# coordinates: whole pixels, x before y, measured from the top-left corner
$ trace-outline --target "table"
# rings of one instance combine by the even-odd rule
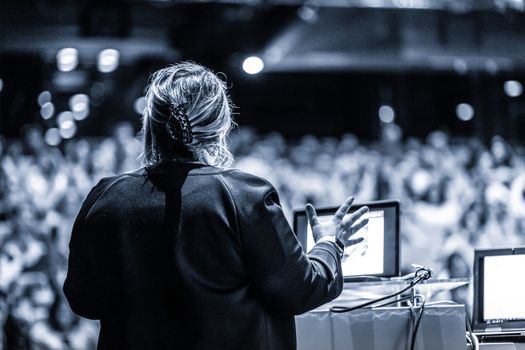
[[[345,289],[339,298],[317,309],[296,317],[297,350],[408,350],[411,341],[413,320],[410,308],[398,306],[363,309],[355,310],[348,313],[334,313],[329,311],[330,307],[335,305],[350,306],[400,290],[408,283],[402,280],[390,281],[353,283],[349,285],[345,285]],[[465,309],[464,305],[451,303],[439,304],[434,304],[427,302],[416,340],[416,350],[463,350],[467,348],[466,337]],[[447,280],[421,284],[416,293],[425,295],[427,300],[440,291],[452,289],[465,284],[467,280]]]
[[[318,350],[322,349],[337,350],[408,350],[411,340],[412,324],[411,313],[409,307],[383,307],[385,308],[365,309],[357,310],[343,314],[326,311],[312,311],[296,317],[296,326],[298,350]],[[463,305],[426,306],[416,340],[416,350],[466,350],[465,321],[465,310]]]

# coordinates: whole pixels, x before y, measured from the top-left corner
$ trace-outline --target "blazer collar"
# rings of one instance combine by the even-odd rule
[[[168,173],[172,174],[181,173],[187,174],[188,176],[195,175],[207,175],[218,174],[235,170],[230,168],[216,167],[201,163],[175,160],[167,160],[156,164],[152,166],[145,167],[145,171],[149,174]]]

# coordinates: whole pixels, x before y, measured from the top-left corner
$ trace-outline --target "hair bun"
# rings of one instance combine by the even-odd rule
[[[152,112],[150,115],[151,120],[159,124],[164,124],[167,133],[171,139],[182,144],[190,144],[193,140],[193,135],[192,128],[186,113],[186,104],[171,105],[155,97],[152,101]]]
[[[190,144],[193,140],[193,135],[191,125],[188,117],[186,113],[186,108],[184,104],[180,104],[176,106],[170,106],[170,114],[168,119],[166,123],[166,129],[169,136],[174,140],[183,144]]]

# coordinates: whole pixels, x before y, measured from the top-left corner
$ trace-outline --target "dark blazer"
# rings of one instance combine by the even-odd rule
[[[301,314],[337,297],[342,289],[341,265],[334,246],[330,242],[319,243],[306,256],[284,216],[274,187],[263,179],[232,169],[225,169],[189,163],[167,162],[156,166],[101,180],[88,195],[78,215],[72,231],[68,269],[64,292],[74,312],[87,318],[101,320],[98,349],[273,349],[296,349],[294,315]]]

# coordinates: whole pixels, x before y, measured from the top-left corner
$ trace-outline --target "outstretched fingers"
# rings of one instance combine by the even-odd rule
[[[312,228],[317,225],[319,224],[319,222],[316,211],[312,204],[308,203],[305,207],[308,221],[310,225]]]
[[[363,207],[362,207],[353,213],[348,216],[344,221],[343,224],[347,225],[351,225],[355,222],[359,220],[361,217],[367,213],[368,213],[369,209],[369,208],[365,206]]]
[[[369,220],[368,218],[365,219],[359,222],[353,226],[352,225],[351,235],[355,234],[356,233],[362,228],[368,224]]]
[[[354,200],[354,197],[348,197],[345,201],[338,209],[334,215],[334,219],[341,221],[347,213],[351,206]]]
[[[353,225],[349,222],[347,226],[348,227],[345,231],[344,236],[345,241],[352,242],[350,241],[355,241],[357,240],[358,242],[352,244],[355,244],[361,241],[361,238],[357,238],[354,240],[350,240],[349,238],[359,231],[362,228],[368,224],[369,220],[370,219],[366,218]],[[353,245],[348,243],[347,242],[346,246],[351,245]]]
[[[354,245],[355,245],[362,242],[365,239],[362,237],[358,237],[360,238],[352,239],[348,240],[345,245],[347,247]]]

